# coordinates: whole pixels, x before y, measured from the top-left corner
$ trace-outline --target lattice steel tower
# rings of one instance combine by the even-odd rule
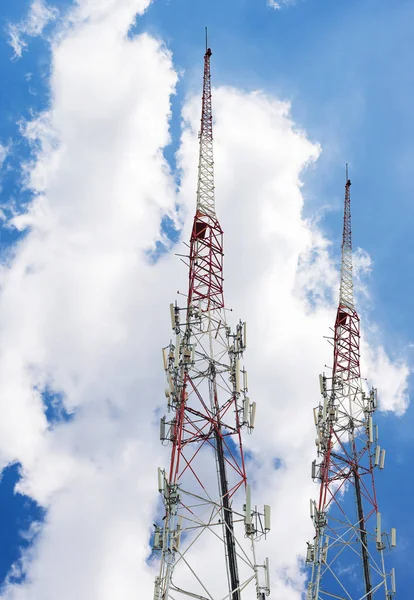
[[[160,570],[155,582],[154,600],[166,600],[186,597],[204,600],[239,600],[262,599],[269,594],[268,560],[262,565],[256,564],[255,541],[270,530],[270,508],[266,505],[261,513],[251,503],[250,487],[247,483],[241,433],[244,427],[250,432],[254,429],[256,404],[249,401],[247,374],[241,362],[246,346],[246,324],[240,321],[233,332],[227,324],[223,292],[223,233],[215,211],[213,164],[213,139],[210,66],[211,50],[206,48],[204,69],[196,212],[192,229],[188,255],[189,277],[188,297],[185,307],[170,304],[174,340],[162,351],[168,386],[166,390],[168,414],[160,420],[160,438],[171,450],[169,470],[158,469],[158,487],[163,503],[164,516],[155,527],[153,542],[154,552],[160,556]]]
[[[332,377],[320,376],[322,400],[314,412],[317,435],[316,442],[318,457],[312,464],[312,478],[320,482],[319,499],[310,503],[311,517],[315,527],[314,543],[308,543],[307,560],[312,569],[306,600],[366,600],[393,599],[396,590],[394,569],[387,573],[385,566],[385,553],[396,545],[396,530],[391,528],[390,536],[382,530],[374,481],[374,471],[384,467],[385,451],[378,445],[378,428],[374,423],[374,416],[377,405],[377,391],[373,387],[368,394],[363,389],[360,373],[360,321],[354,306],[353,290],[350,191],[351,183],[346,169],[345,201],[339,305],[335,322],[333,342],[334,351]]]

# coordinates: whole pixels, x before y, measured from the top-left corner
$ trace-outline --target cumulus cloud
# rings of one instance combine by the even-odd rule
[[[29,12],[26,18],[18,24],[9,24],[9,44],[12,48],[14,52],[13,58],[21,58],[23,52],[27,47],[27,41],[23,38],[40,36],[47,25],[57,19],[59,13],[57,9],[46,4],[44,0],[33,0],[30,6]]]
[[[181,176],[179,193],[162,151],[169,142],[170,98],[177,80],[171,55],[160,42],[145,34],[129,39],[129,27],[149,3],[143,0],[83,0],[68,16],[54,43],[50,109],[24,125],[23,132],[33,147],[33,161],[27,165],[27,185],[35,194],[28,211],[12,218],[12,225],[28,232],[0,273],[0,462],[21,461],[23,476],[18,489],[48,508],[47,520],[32,546],[15,567],[28,575],[20,586],[9,581],[3,596],[8,600],[98,600],[151,597],[155,565],[147,562],[149,531],[157,510],[156,466],[168,464],[168,452],[159,447],[157,420],[164,388],[160,351],[170,336],[168,305],[177,290],[186,291],[186,271],[178,259],[168,254],[152,265],[147,253],[162,236],[160,221],[165,214],[176,220],[175,207],[178,201],[186,241],[194,208],[200,99],[188,98],[183,109],[183,133],[177,158]],[[249,453],[249,474],[255,487],[254,502],[273,504],[274,532],[259,554],[272,556],[272,591],[288,600],[299,600],[304,579],[300,564],[311,527],[307,499],[315,494],[308,472],[314,455],[312,409],[319,401],[318,373],[331,361],[331,349],[323,338],[334,318],[338,273],[329,255],[329,243],[315,224],[302,219],[301,172],[315,163],[321,148],[292,122],[289,105],[261,92],[249,93],[225,87],[214,90],[217,210],[225,232],[225,291],[232,324],[240,316],[249,322],[249,347],[245,357],[252,399],[258,402],[256,432],[245,440]],[[392,361],[377,342],[371,375],[376,378],[375,364],[392,369],[401,386],[387,390],[389,408],[399,411],[406,399],[407,365]],[[74,419],[51,428],[46,420],[42,394],[46,389],[59,395]]]
[[[126,34],[137,13],[148,3],[116,2],[103,14],[102,3],[86,3],[70,16],[78,25],[67,30],[54,48],[51,87],[53,102],[50,110],[22,128],[33,147],[33,162],[27,166],[27,185],[35,195],[28,212],[12,219],[12,225],[30,232],[16,249],[12,265],[1,268],[1,374],[3,427],[0,459],[3,466],[13,460],[20,460],[24,476],[19,489],[48,508],[48,522],[33,549],[22,558],[21,568],[28,572],[27,583],[20,587],[9,584],[5,596],[13,598],[108,598],[120,594],[131,599],[149,575],[144,568],[149,527],[152,521],[155,466],[143,458],[149,450],[155,461],[160,451],[154,431],[149,432],[162,373],[156,368],[163,339],[156,337],[165,302],[160,284],[146,258],[147,252],[160,236],[160,217],[175,210],[175,184],[161,150],[169,141],[168,122],[171,98],[177,77],[168,52],[158,41],[145,34],[131,41]],[[77,415],[73,421],[50,430],[45,417],[41,391],[47,389],[60,394],[67,409]],[[20,330],[11,347],[7,340]]]
[[[302,571],[302,560],[306,540],[312,538],[308,499],[318,494],[310,477],[310,466],[315,454],[312,408],[320,401],[318,374],[324,370],[324,365],[332,365],[332,348],[322,336],[329,334],[335,318],[339,286],[339,272],[330,254],[330,244],[318,228],[318,224],[302,218],[301,172],[317,160],[320,150],[291,120],[289,104],[258,92],[247,94],[233,88],[220,88],[214,92],[215,124],[215,153],[217,209],[225,234],[225,286],[227,305],[248,323],[248,349],[244,363],[249,372],[249,394],[258,404],[255,433],[245,439],[245,447],[251,451],[249,475],[255,486],[255,497],[272,505],[273,533],[260,551],[271,556],[273,593],[294,600],[300,600],[305,577]],[[404,361],[392,361],[368,326],[364,331],[364,372],[378,388],[382,408],[404,412],[408,402],[407,387],[408,368]],[[185,127],[178,160],[183,172],[181,196],[187,199],[187,213],[191,214],[193,183],[195,179],[199,101],[196,97],[184,109]],[[362,308],[366,299],[371,262],[367,253],[359,248],[355,254],[356,293]]]

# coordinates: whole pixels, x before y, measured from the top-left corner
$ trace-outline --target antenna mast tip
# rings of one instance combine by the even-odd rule
[[[211,50],[208,46],[208,29],[209,28],[205,27],[205,44],[206,54],[209,56],[213,55]]]
[[[348,163],[346,163],[346,185],[349,186],[351,185],[351,182],[349,178],[348,171]]]

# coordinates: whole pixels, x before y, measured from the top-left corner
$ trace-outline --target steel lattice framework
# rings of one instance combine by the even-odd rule
[[[353,291],[350,186],[347,169],[346,175],[340,294],[333,339],[334,354],[332,377],[320,376],[322,400],[314,411],[317,439],[318,459],[312,463],[312,478],[321,482],[319,498],[310,505],[311,517],[315,527],[314,543],[308,543],[307,560],[312,569],[306,600],[367,600],[392,599],[396,593],[394,568],[388,573],[385,568],[384,554],[396,544],[396,531],[392,528],[390,536],[382,531],[374,480],[374,470],[384,468],[385,450],[378,445],[378,428],[374,423],[374,414],[377,407],[377,390],[372,388],[368,395],[363,389],[360,373],[360,321],[354,306]]]
[[[234,333],[227,324],[223,293],[223,232],[215,213],[213,159],[213,139],[210,66],[211,50],[207,49],[204,59],[203,93],[196,211],[191,234],[189,256],[189,283],[187,305],[181,309],[177,304],[170,306],[174,338],[163,351],[164,364],[168,385],[166,392],[169,414],[161,419],[160,436],[163,443],[171,448],[170,466],[168,470],[159,469],[158,484],[164,507],[162,525],[155,525],[153,551],[160,555],[160,570],[155,582],[154,600],[169,600],[184,596],[204,600],[235,600],[261,598],[269,594],[268,561],[261,565],[256,565],[255,540],[270,530],[270,508],[266,505],[262,513],[251,505],[250,488],[247,483],[241,433],[243,427],[251,432],[254,426],[256,404],[249,401],[247,373],[240,364],[246,347],[246,324],[239,322]]]

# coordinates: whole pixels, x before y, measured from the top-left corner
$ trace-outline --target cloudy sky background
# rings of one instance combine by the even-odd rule
[[[269,502],[273,509],[273,533],[259,551],[271,557],[272,597],[299,600],[306,576],[300,564],[311,529],[307,500],[316,492],[310,480],[310,464],[315,454],[312,408],[319,402],[318,374],[331,360],[331,349],[324,338],[334,321],[337,292],[345,161],[350,163],[358,309],[363,320],[363,374],[378,387],[382,412],[378,416],[381,445],[388,449],[386,468],[377,481],[384,527],[397,526],[399,545],[393,556],[400,596],[409,591],[408,565],[414,530],[409,498],[414,486],[410,478],[414,447],[409,397],[414,333],[411,316],[412,274],[412,185],[414,80],[409,60],[414,43],[412,2],[303,0],[267,3],[263,0],[214,0],[206,5],[187,0],[62,0],[51,2],[20,0],[3,4],[0,49],[1,266],[0,271],[0,466],[4,469],[0,486],[0,561],[1,595],[8,600],[70,600],[151,597],[155,565],[148,561],[150,529],[158,506],[156,467],[168,462],[168,452],[159,445],[157,418],[164,405],[160,349],[170,337],[168,305],[186,286],[186,270],[174,254],[188,237],[195,197],[204,25],[209,25],[213,57],[217,210],[225,233],[225,294],[234,319],[247,319],[250,345],[245,357],[252,398],[258,401],[257,429],[245,442],[252,454],[250,469],[257,503]]]

